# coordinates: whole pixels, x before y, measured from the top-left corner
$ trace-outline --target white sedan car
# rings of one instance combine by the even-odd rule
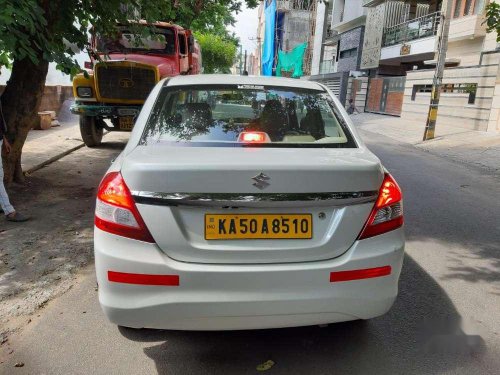
[[[218,75],[179,76],[159,82],[145,103],[126,147],[107,172],[98,189],[95,217],[95,257],[100,303],[109,320],[121,326],[184,330],[223,330],[272,328],[311,325],[377,317],[387,312],[396,298],[404,253],[402,193],[396,182],[360,139],[341,104],[325,86],[315,82],[281,78]]]

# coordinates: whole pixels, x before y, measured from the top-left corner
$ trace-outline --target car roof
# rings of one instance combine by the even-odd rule
[[[256,76],[247,76],[223,74],[199,74],[197,75],[186,75],[178,76],[168,79],[166,85],[170,87],[172,86],[203,85],[255,85],[272,86],[320,90],[324,90],[322,86],[315,82],[301,79],[295,79],[280,77]]]

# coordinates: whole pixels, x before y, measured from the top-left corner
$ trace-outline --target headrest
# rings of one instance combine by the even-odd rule
[[[189,119],[187,118],[195,119],[208,120],[212,120],[212,112],[209,103],[186,103],[183,107],[183,116],[184,120]]]
[[[270,134],[271,138],[282,132],[287,126],[287,117],[286,112],[283,106],[279,100],[272,99],[267,101],[262,111],[261,116],[261,125],[263,130]]]
[[[205,129],[212,124],[212,112],[209,104],[205,103],[188,103],[183,106],[182,115],[182,121],[184,125],[196,129]]]

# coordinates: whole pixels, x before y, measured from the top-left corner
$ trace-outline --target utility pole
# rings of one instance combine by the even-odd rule
[[[243,61],[241,60],[243,60],[242,51],[242,45],[240,45],[239,63],[239,75],[243,74],[242,73],[242,65]]]
[[[432,88],[431,97],[426,125],[423,138],[423,141],[429,140],[434,138],[437,115],[445,65],[446,56],[448,45],[448,39],[453,0],[444,0],[440,17],[440,28],[438,48],[438,56],[435,73],[433,80],[433,84]]]
[[[245,48],[244,61],[244,69],[242,74],[244,75],[248,75],[247,66],[247,51]]]

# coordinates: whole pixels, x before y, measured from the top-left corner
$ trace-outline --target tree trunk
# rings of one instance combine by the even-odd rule
[[[14,61],[11,76],[7,84],[4,92],[0,98],[8,131],[7,138],[12,146],[12,151],[8,154],[3,153],[3,163],[5,175],[5,182],[9,183],[13,181],[20,182],[24,182],[24,176],[21,167],[21,159],[22,149],[29,131],[34,126],[37,119],[37,114],[41,101],[44,90],[49,63],[43,59],[42,52],[37,56],[39,61],[36,65],[28,58]]]

